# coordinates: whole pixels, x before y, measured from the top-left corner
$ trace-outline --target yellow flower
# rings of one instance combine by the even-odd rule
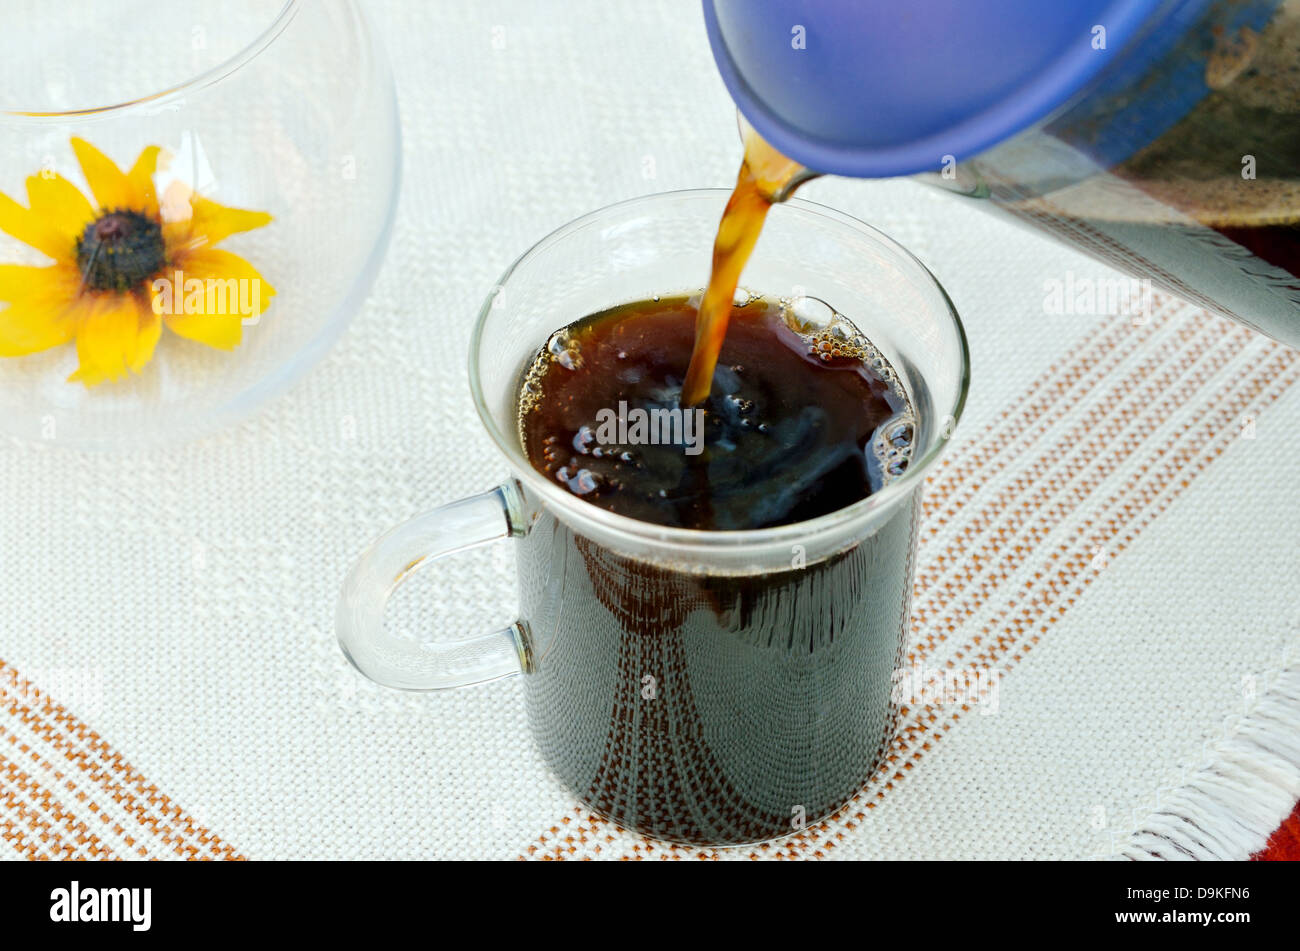
[[[94,199],[93,205],[70,181],[47,171],[27,178],[28,208],[0,193],[0,229],[52,258],[54,266],[0,265],[0,301],[9,303],[0,313],[0,356],[21,356],[75,341],[80,368],[68,378],[90,386],[140,372],[153,356],[164,323],[176,335],[229,351],[240,343],[243,320],[262,314],[276,292],[245,259],[214,246],[229,235],[265,226],[272,220],[270,214],[221,206],[174,182],[160,201],[153,183],[161,152],[158,146],[146,147],[126,174],[90,143],[75,137],[71,142]]]

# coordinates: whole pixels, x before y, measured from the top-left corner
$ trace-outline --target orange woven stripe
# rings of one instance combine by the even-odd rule
[[[89,805],[89,812],[105,827],[99,831],[111,831],[123,839],[128,846],[134,845],[134,840],[100,808],[64,773],[31,746],[20,742],[17,736],[0,724],[0,739],[6,741],[8,748],[8,757],[15,769],[21,768],[24,760],[47,775],[52,775],[69,798],[84,807]],[[69,826],[71,832],[75,827],[74,838],[85,858],[99,859],[119,858],[75,813],[63,806],[62,802],[53,799],[58,809],[75,821],[75,826]],[[5,760],[5,753],[0,751],[0,761]]]
[[[0,836],[23,857],[30,860],[49,860],[52,856],[46,851],[41,848],[39,844],[29,831],[24,831],[18,824],[7,818],[0,818]]]
[[[103,833],[117,836],[136,854],[143,858],[148,858],[148,850],[141,844],[111,815],[91,798],[84,789],[79,788],[73,777],[58,769],[55,764],[41,756],[37,751],[0,723],[0,739],[4,739],[15,752],[11,754],[20,759],[23,754],[42,769],[53,774],[71,799],[75,800],[84,811],[85,818]]]
[[[231,860],[244,858],[209,830],[199,824],[146,779],[84,723],[25,679],[21,678],[13,667],[0,660],[0,706],[63,756],[77,770],[111,797],[148,833],[170,848],[180,858],[193,859],[210,857]],[[20,697],[30,697],[39,702],[39,708],[23,701]],[[141,844],[136,850],[142,857],[149,853]],[[113,826],[117,834],[126,835],[120,826]],[[90,811],[102,813],[91,802]]]
[[[0,816],[0,838],[9,843],[10,847],[25,859],[33,861],[48,861],[52,856],[42,848],[29,829],[25,830],[11,819]],[[5,801],[0,798],[0,804]]]
[[[1063,518],[1091,497],[1100,484],[1100,476],[1075,488],[1064,500],[1047,501],[1104,458],[1114,468],[1148,447],[1134,439],[1116,450],[1115,439],[1132,424],[1146,419],[1158,422],[1202,388],[1226,360],[1238,354],[1253,336],[1245,329],[1231,335],[1222,347],[1184,356],[1153,378],[1149,378],[1156,365],[1153,360],[1114,387],[1115,401],[1104,399],[1044,456],[1024,466],[1008,486],[997,495],[916,578],[929,597],[913,609],[913,630],[924,634],[912,653],[913,659],[925,656],[977,611],[1023,559]],[[959,597],[981,580],[986,586],[959,603]],[[933,628],[945,608],[955,605],[952,617]],[[980,549],[970,551],[971,540],[985,538]],[[1144,386],[1136,387],[1138,379],[1150,379]],[[1189,369],[1199,363],[1199,370],[1188,374]],[[1120,410],[1113,403],[1122,401]]]
[[[82,858],[105,859],[115,858],[114,853],[91,832],[84,823],[61,802],[53,793],[7,758],[0,754],[0,780],[8,786],[10,791],[7,803],[12,804],[15,792],[25,798],[27,808],[35,808],[42,819],[42,827],[56,838],[58,857],[62,859]]]
[[[1071,402],[1077,402],[1101,383],[1107,381],[1111,355],[1122,342],[1127,351],[1147,341],[1163,323],[1164,313],[1170,309],[1170,299],[1156,295],[1152,319],[1139,326],[1123,322],[1096,337],[1085,337],[1030,385],[1023,396],[1008,407],[989,425],[961,459],[945,456],[927,482],[927,489],[922,501],[923,514],[929,519],[947,505],[949,516],[955,512],[956,506],[951,497],[954,490],[965,490],[962,495],[968,495],[990,475],[1006,468],[1006,457],[1018,458],[1049,429],[1057,414],[1053,413],[1070,394]],[[1075,389],[1082,379],[1086,384]]]
[[[1109,551],[1116,554],[1126,548],[1132,538],[1190,484],[1190,480],[1223,452],[1236,428],[1229,424],[1274,380],[1267,402],[1275,400],[1296,377],[1296,354],[1286,350],[1260,369],[1222,389],[1210,406],[1220,411],[1201,430],[1200,437],[1169,457],[1153,482],[1138,483],[1168,455],[1193,424],[1185,423],[1140,469],[1125,490],[1111,496],[1105,504],[1119,510],[1105,522],[1106,531],[1094,533],[1094,538],[1109,542]],[[1153,413],[1157,420],[1201,388],[1226,359],[1239,352],[1254,337],[1245,331],[1233,330],[1221,353],[1212,348],[1185,354],[1155,381],[1143,387],[1139,396],[1128,397],[1137,380],[1146,380],[1170,351],[1209,331],[1216,336],[1232,326],[1217,319],[1203,319],[1178,330],[1175,343],[1163,345],[1136,371],[1112,388],[1117,398],[1126,399],[1127,409],[1114,419],[1104,410],[1116,401],[1103,397],[1100,411],[1095,411],[1048,451],[1053,464],[1072,455],[1078,457],[1063,482],[1059,475],[1049,488],[1058,489],[1083,470],[1083,462],[1096,455],[1107,436],[1113,437],[1151,407],[1150,399],[1163,394]],[[1024,635],[1091,561],[1091,548],[1064,546],[1053,555],[1050,564],[1061,563],[1052,578],[1046,570],[1037,573],[1021,598],[1040,592],[1009,626],[1009,633],[995,637],[989,648],[979,652],[980,645],[993,633],[989,624],[956,654],[959,659],[971,654],[984,663],[1005,659],[1011,667],[1075,599],[1072,595],[1021,645]],[[881,798],[934,740],[951,729],[961,713],[951,714],[943,723],[932,707],[914,715],[900,733],[890,765],[895,774],[874,797]],[[560,858],[591,842],[614,841],[603,820],[584,816],[580,807],[573,810],[578,822],[567,816],[541,836],[520,858],[532,856],[543,850],[543,858]],[[851,830],[874,803],[863,803],[861,796],[837,817],[776,849],[764,846],[750,854],[783,857],[818,855],[832,847],[843,830],[826,837],[838,823]],[[1026,516],[1043,514],[1029,501],[1016,508],[1017,524],[1028,525],[1031,544],[1009,546],[996,566],[1003,570],[984,579],[983,604],[1011,570],[1046,533]],[[1114,331],[1093,347],[1076,347],[1076,362],[1041,376],[1030,392],[1064,393],[1079,376],[1078,360],[1090,358],[1117,337]],[[984,545],[994,554],[1003,549],[1007,533],[1000,521],[991,521],[1034,482],[1024,477],[1002,492],[979,518],[986,528],[996,524],[993,541]],[[993,438],[1010,414],[1009,410],[971,445],[968,455],[989,465],[1009,440]],[[936,609],[952,602],[960,589],[935,584],[936,572],[926,572],[933,593],[929,603],[920,606],[914,625]],[[1057,523],[1094,492],[1099,479],[1075,489],[1066,502],[1058,502],[1046,511],[1051,523]],[[1134,522],[1135,516],[1172,482],[1195,455],[1217,439],[1219,444],[1189,470],[1147,518]],[[674,858],[683,851],[646,840],[634,846],[635,857],[661,852]],[[1041,402],[1027,399],[1017,402],[1027,406],[1013,426],[1041,415]],[[917,655],[927,654],[957,626],[949,622],[944,633],[918,646]],[[1077,441],[1103,418],[1109,425],[1081,449]],[[1209,357],[1213,356],[1171,394],[1163,388]],[[951,564],[954,548],[974,538],[974,530],[963,531],[944,554]],[[968,619],[979,605],[964,604],[960,619]],[[1050,496],[1049,490],[1035,493],[1039,505]],[[1126,459],[1137,447],[1134,441],[1124,453]],[[966,462],[953,471],[969,470],[973,463]],[[965,578],[962,588],[974,581],[974,572]],[[706,858],[708,850],[686,850]],[[1267,353],[1276,354],[1279,348],[1272,344]],[[1092,527],[1097,518],[1073,534]],[[1120,536],[1120,529],[1131,524],[1127,533]],[[1090,577],[1082,578],[1083,586],[1092,582]],[[1050,467],[1039,464],[1037,474]],[[909,761],[899,762],[911,750]]]
[[[1014,465],[1023,465],[1029,448],[1056,423],[1059,413],[1044,417],[1048,409],[1061,409],[1054,402],[1024,400],[1028,408],[1013,419],[1009,427],[996,422],[985,429],[964,452],[946,457],[940,464],[947,464],[952,474],[942,468],[928,483],[924,499],[928,502],[926,531],[927,537],[937,534],[942,524],[958,514],[968,499],[995,477]],[[1145,359],[1144,365],[1107,388],[1105,396],[1124,398],[1136,384],[1144,380],[1152,367],[1179,353],[1188,342],[1206,335],[1209,329],[1203,325],[1186,325],[1178,329],[1172,339],[1166,341]],[[1080,402],[1109,372],[1108,367],[1098,367],[1088,385],[1075,392],[1068,386],[1050,387],[1054,395],[1069,395],[1071,405]],[[1096,421],[1097,414],[1076,425],[1071,437],[1087,431],[1088,424]],[[1078,376],[1078,367],[1062,372],[1062,378]],[[1070,437],[1058,437],[1056,449]],[[959,479],[958,484],[948,484],[949,477]],[[1134,337],[1129,343],[1135,346],[1140,340]]]
[[[32,837],[28,840],[33,851],[28,856],[33,859],[45,861],[52,860],[62,860],[70,857],[67,853],[65,845],[57,832],[52,830],[48,822],[43,820],[32,806],[6,789],[0,789],[0,804],[9,809],[28,827]]]

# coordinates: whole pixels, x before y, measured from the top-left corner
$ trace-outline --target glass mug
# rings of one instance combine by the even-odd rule
[[[700,531],[640,522],[588,504],[531,467],[518,437],[517,398],[522,372],[554,330],[610,306],[702,286],[727,190],[699,190],[647,196],[593,212],[554,232],[512,264],[479,313],[470,348],[470,382],[477,411],[512,472],[502,485],[415,518],[380,537],[349,571],[336,611],[340,645],[357,669],[383,685],[415,691],[459,687],[522,673],[532,732],[549,766],[591,810],[635,832],[687,844],[733,845],[779,838],[836,811],[868,781],[893,737],[897,714],[890,690],[905,649],[921,487],[961,413],[968,385],[968,354],[963,330],[950,300],[925,267],[891,239],[843,214],[798,198],[774,207],[745,274],[745,287],[773,298],[803,295],[829,303],[855,323],[894,367],[918,417],[911,461],[904,473],[874,495],[833,513],[792,525],[748,531]],[[413,572],[443,557],[503,538],[515,540],[521,617],[503,630],[429,647],[384,631],[384,603]]]

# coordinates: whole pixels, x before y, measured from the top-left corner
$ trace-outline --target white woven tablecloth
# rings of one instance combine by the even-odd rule
[[[493,485],[505,474],[470,405],[464,358],[474,312],[505,266],[536,239],[586,210],[651,191],[732,184],[739,153],[733,107],[714,69],[697,2],[457,3],[367,2],[395,66],[404,127],[405,176],[393,246],[370,299],[332,353],[297,386],[245,424],[173,450],[117,457],[5,442],[0,451],[0,832],[11,843],[0,854],[241,855],[249,858],[608,857],[684,854],[593,820],[549,776],[529,738],[519,679],[433,696],[391,693],[354,674],[334,644],[333,611],[342,572],[373,535],[426,508]],[[911,709],[895,760],[840,818],[760,854],[841,857],[1053,858],[1152,854],[1246,857],[1300,796],[1300,356],[1227,322],[1164,298],[1146,324],[1115,316],[1045,313],[1045,281],[1112,277],[1103,267],[917,183],[819,180],[802,193],[867,220],[911,248],[949,289],[970,333],[974,373],[968,413],[928,494],[913,635],[929,667],[989,662],[1005,670],[996,715],[949,705]],[[410,588],[393,608],[405,622],[437,634],[511,619],[514,607],[512,554],[502,544]]]

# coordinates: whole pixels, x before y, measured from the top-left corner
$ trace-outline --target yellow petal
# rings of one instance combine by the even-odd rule
[[[212,247],[232,234],[260,228],[271,222],[274,218],[268,213],[224,206],[201,196],[182,185],[173,182],[164,198],[162,206],[164,242],[172,254],[182,254],[189,251]]]
[[[140,154],[127,176],[131,192],[129,207],[155,219],[159,216],[159,209],[153,177],[157,169],[161,149],[157,146],[147,146]]]
[[[77,187],[59,175],[43,173],[31,176],[26,180],[30,211],[44,220],[47,226],[55,229],[66,235],[75,248],[76,239],[95,216],[91,204]]]
[[[147,350],[145,362],[152,353],[152,344],[147,339],[143,348],[140,341],[142,326],[147,332],[151,321],[148,305],[135,294],[102,293],[87,296],[76,330],[76,342],[80,368],[69,377],[69,382],[78,381],[89,387],[106,381],[119,380],[126,376],[128,368],[137,362],[142,351]]]
[[[109,158],[84,139],[73,137],[71,143],[87,181],[100,209],[108,211],[132,208],[131,200],[133,193],[131,182]]]
[[[75,236],[69,234],[54,223],[0,193],[0,229],[34,248],[59,261],[72,261],[75,257]]]
[[[135,350],[128,363],[133,372],[139,374],[152,358],[161,335],[162,327],[162,318],[146,304],[141,303],[138,308],[139,314],[139,332],[137,337]]]
[[[68,265],[42,266],[33,266],[10,264],[0,264],[0,301],[15,301],[39,295],[44,301],[66,305],[76,297],[80,288],[80,277],[75,268]]]
[[[75,308],[78,301],[79,278],[74,270],[66,266],[32,267],[17,265],[0,265],[0,299],[14,301],[0,311],[0,356],[17,356],[36,352],[66,343],[72,338],[75,327]]]
[[[241,342],[243,321],[260,316],[267,308],[276,291],[249,262],[236,254],[218,249],[205,249],[187,255],[182,259],[179,282],[174,271],[163,276],[171,282],[172,295],[169,305],[160,301],[158,289],[154,291],[154,309],[161,311],[167,327],[179,335],[219,349],[232,349]]]
[[[67,343],[73,336],[75,322],[68,316],[66,307],[63,313],[52,312],[35,302],[21,301],[9,305],[0,311],[0,357],[20,356],[45,350]]]

